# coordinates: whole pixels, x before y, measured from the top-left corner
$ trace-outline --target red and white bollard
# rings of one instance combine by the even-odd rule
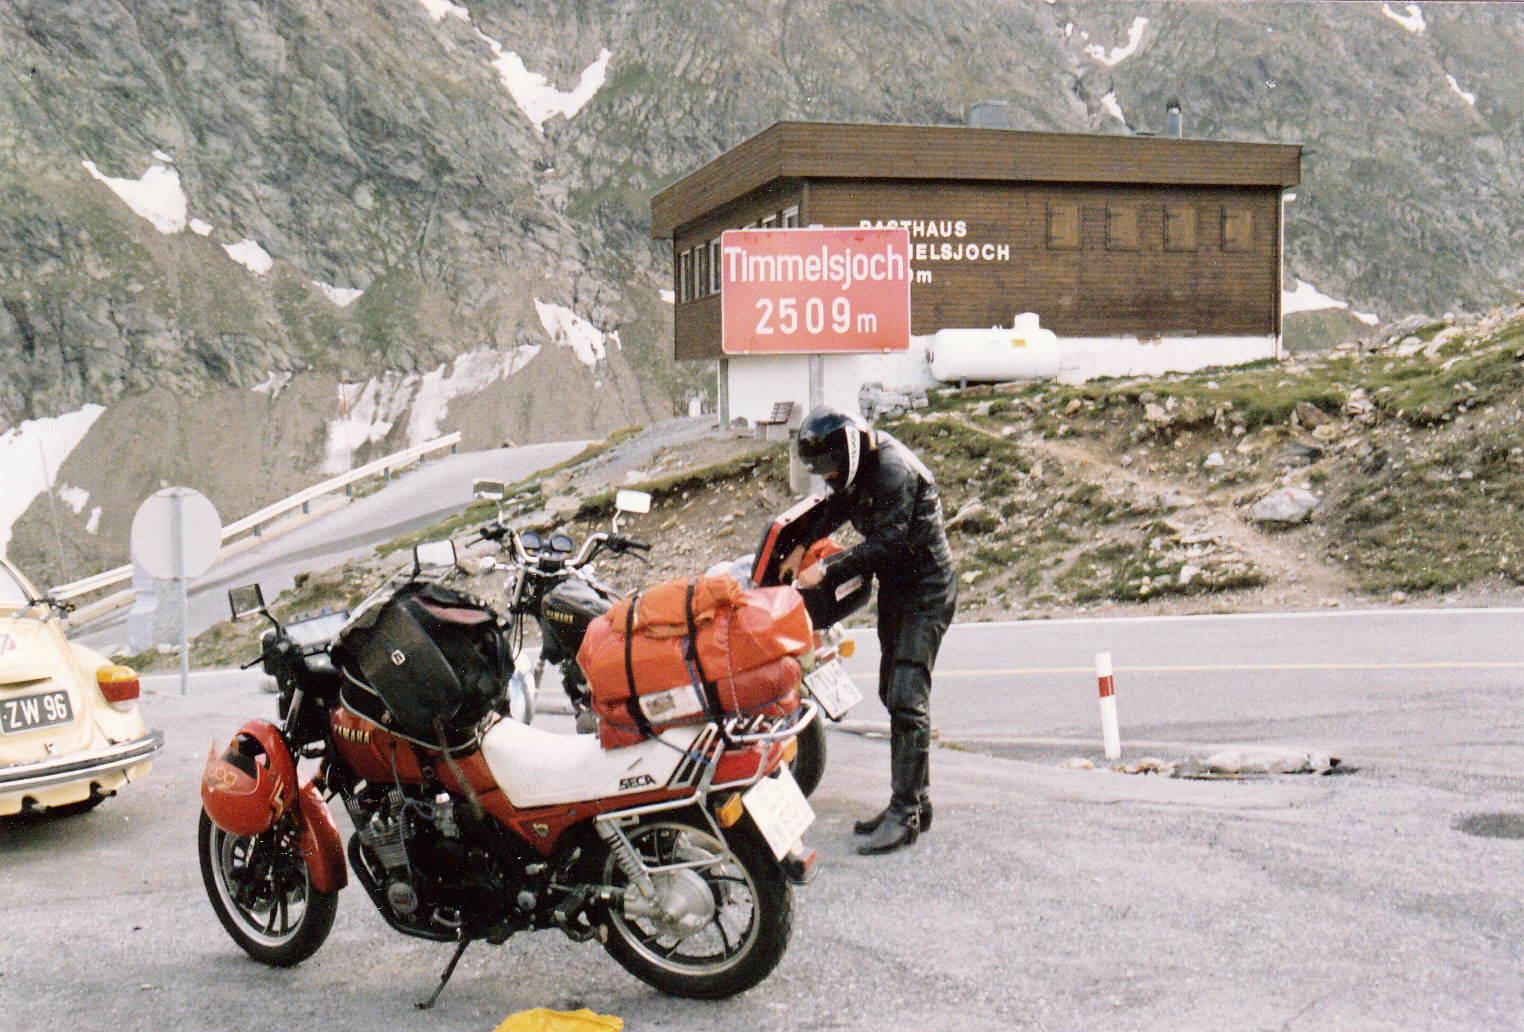
[[[1099,699],[1103,736],[1104,751],[1107,759],[1114,761],[1120,759],[1120,745],[1111,656],[1109,652],[1096,654],[1096,667],[1099,686]]]

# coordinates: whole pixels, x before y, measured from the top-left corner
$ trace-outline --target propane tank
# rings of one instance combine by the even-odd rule
[[[1028,311],[1015,316],[1013,328],[969,329],[943,329],[933,335],[930,366],[933,377],[944,383],[971,382],[1000,382],[1012,380],[1053,378],[1058,375],[1060,356],[1056,333],[1039,327],[1039,316]]]

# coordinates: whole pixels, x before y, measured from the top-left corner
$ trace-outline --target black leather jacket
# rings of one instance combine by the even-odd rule
[[[824,537],[850,521],[866,540],[842,553],[827,566],[824,584],[834,587],[858,575],[875,575],[882,591],[928,596],[946,592],[953,582],[955,569],[944,529],[938,494],[932,474],[904,444],[882,430],[875,430],[876,445],[865,452],[855,483],[847,493],[833,491],[812,516],[806,541]]]

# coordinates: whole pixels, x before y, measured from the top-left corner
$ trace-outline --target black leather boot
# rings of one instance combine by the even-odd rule
[[[919,832],[923,834],[929,832],[932,824],[933,814],[933,807],[928,793],[924,793],[920,796],[919,805]],[[853,829],[855,835],[869,835],[875,832],[889,812],[888,806],[873,817],[855,822]]]
[[[929,736],[917,730],[894,731],[890,744],[891,802],[880,818],[868,841],[858,847],[857,852],[863,855],[875,855],[890,852],[914,843],[920,832],[920,795],[926,783],[925,779],[928,762]]]
[[[857,852],[862,855],[876,855],[891,852],[915,843],[919,833],[919,812],[914,809],[904,812],[898,811],[892,805],[886,810],[880,823],[867,841],[857,847]]]

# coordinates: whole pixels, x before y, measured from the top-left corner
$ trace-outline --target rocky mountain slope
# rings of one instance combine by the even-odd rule
[[[588,435],[665,416],[711,390],[709,369],[670,361],[669,254],[647,235],[651,194],[779,119],[963,124],[977,100],[1007,100],[1011,128],[1109,133],[1162,131],[1166,101],[1180,100],[1188,136],[1305,143],[1304,181],[1287,210],[1288,275],[1379,318],[1484,310],[1519,295],[1524,18],[1515,4],[858,2],[604,3],[411,0],[12,0],[0,16],[0,432],[101,404],[106,410],[62,467],[47,469],[54,486],[92,499],[61,511],[40,495],[15,526],[10,551],[46,580],[121,562],[135,502],[165,481],[200,487],[230,520],[344,465],[455,428],[474,446]],[[1332,312],[1313,328],[1319,344],[1369,332],[1346,313]]]

